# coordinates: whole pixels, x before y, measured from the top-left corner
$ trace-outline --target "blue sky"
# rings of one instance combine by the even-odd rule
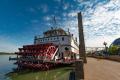
[[[45,31],[49,29],[53,24],[52,18],[54,17],[52,16],[56,16],[57,26],[65,29],[70,28],[70,31],[75,35],[73,36],[78,36],[77,33],[77,13],[81,11],[83,15],[83,21],[85,36],[86,46],[103,46],[103,44],[101,44],[105,41],[108,42],[108,45],[116,38],[120,37],[120,32],[119,34],[120,29],[119,24],[120,26],[120,5],[119,7],[120,1],[118,0],[0,0],[0,51],[12,52],[16,51],[18,47],[22,47],[22,45],[29,44],[33,44],[33,40],[35,35],[38,35],[43,33],[43,31]]]

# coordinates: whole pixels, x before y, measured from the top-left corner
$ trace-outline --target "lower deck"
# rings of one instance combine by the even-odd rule
[[[64,62],[58,61],[47,61],[39,60],[37,63],[33,62],[17,62],[18,68],[24,69],[22,68],[32,69],[43,70],[47,70],[57,67],[68,66],[73,64],[75,62],[73,61],[66,62],[62,61]]]

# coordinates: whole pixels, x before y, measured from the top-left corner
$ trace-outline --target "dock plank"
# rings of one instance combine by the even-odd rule
[[[120,63],[118,62],[106,60],[100,59],[91,58],[87,58],[88,61],[87,65],[86,63],[84,67],[85,71],[85,80],[120,80]]]

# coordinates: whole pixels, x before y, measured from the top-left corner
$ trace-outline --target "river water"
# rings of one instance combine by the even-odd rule
[[[14,55],[0,55],[0,80],[11,80],[6,76],[4,75],[12,71],[14,67],[15,69],[16,65],[12,64],[16,61],[9,61],[9,56],[14,57],[16,56]]]

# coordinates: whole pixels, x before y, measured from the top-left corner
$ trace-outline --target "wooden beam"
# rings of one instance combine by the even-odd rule
[[[85,43],[84,38],[83,25],[81,12],[79,13],[78,14],[78,25],[79,39],[79,52],[80,58],[82,58],[84,63],[87,63],[85,49]]]

